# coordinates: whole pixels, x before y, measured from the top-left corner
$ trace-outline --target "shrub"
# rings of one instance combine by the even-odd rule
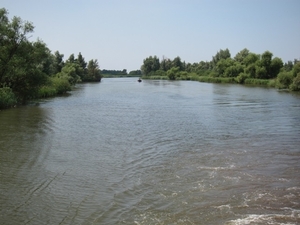
[[[293,81],[293,74],[290,72],[283,71],[278,74],[276,83],[276,87],[280,89],[285,89],[289,88],[290,84],[291,85]]]
[[[11,88],[7,87],[2,87],[4,88],[0,88],[0,109],[8,108],[13,106],[17,103],[17,99],[14,93],[13,93]]]
[[[246,73],[240,73],[235,79],[236,82],[242,84],[246,81],[245,80],[249,77]]]
[[[64,78],[55,77],[51,78],[51,79],[53,87],[56,89],[57,94],[63,94],[67,92],[67,91],[71,91],[71,85],[68,80]]]
[[[300,91],[300,73],[298,73],[298,74],[293,80],[293,82],[290,86],[290,90],[295,91]]]
[[[40,98],[45,98],[55,96],[57,94],[57,90],[52,86],[43,86],[39,89],[38,96]]]

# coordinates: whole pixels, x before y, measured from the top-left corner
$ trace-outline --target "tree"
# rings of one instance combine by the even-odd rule
[[[70,84],[73,85],[74,85],[81,80],[78,70],[80,70],[79,65],[75,63],[66,63],[64,67],[63,67],[61,72],[56,75],[58,77],[63,79],[67,79]]]
[[[226,59],[231,57],[230,50],[229,52],[228,48],[227,48],[224,50],[221,49],[221,50],[217,52],[215,56],[213,56],[212,60],[212,64],[214,68],[220,60],[223,59],[225,60]]]
[[[87,74],[87,62],[86,64],[85,60],[80,52],[79,53],[77,59],[75,59],[73,60],[76,65],[77,71],[78,76],[80,77],[83,82]]]
[[[293,76],[296,77],[299,75],[300,71],[300,61],[299,61],[295,63],[293,69]]]
[[[180,69],[178,68],[180,67],[172,67],[171,69],[167,71],[167,76],[168,76],[170,80],[176,80],[176,78],[179,74]]]
[[[242,64],[244,60],[249,54],[250,53],[248,49],[246,48],[245,48],[239,52],[235,55],[234,60]]]
[[[64,54],[60,54],[59,51],[56,51],[54,54],[54,74],[61,72],[62,69],[64,65],[65,64],[63,60],[64,56]]]
[[[90,60],[88,63],[87,71],[88,69],[87,75],[85,79],[85,81],[96,81],[100,82],[101,80],[101,71],[99,67],[98,62],[97,60]]]
[[[66,62],[67,63],[75,63],[76,62],[74,54],[71,54]]]
[[[267,51],[266,51],[262,54],[260,62],[260,66],[264,67],[266,70],[266,77],[264,78],[270,78],[271,76],[271,63],[273,54],[271,52]]]
[[[167,71],[170,69],[171,69],[172,65],[172,61],[170,59],[166,58],[165,59],[163,55],[163,58],[160,63],[160,70]]]
[[[225,58],[227,59],[221,58],[223,59],[220,59],[217,63],[215,67],[216,73],[217,71],[218,76],[224,76],[225,70],[229,67],[234,65],[234,61],[230,58]]]
[[[259,60],[259,55],[258,55],[254,53],[250,53],[243,59],[242,64],[245,64],[243,65],[248,66],[255,63]]]
[[[182,71],[184,67],[183,68],[183,63],[181,62],[181,58],[178,56],[174,58],[172,62],[172,67],[178,67],[180,71]]]
[[[87,62],[86,64],[85,60],[82,55],[80,51],[78,55],[76,62],[77,60],[77,63],[82,67],[80,68],[86,69],[87,65]]]
[[[0,9],[0,87],[8,87],[12,89],[19,102],[26,103],[27,100],[36,96],[38,88],[45,83],[47,78],[43,70],[43,65],[50,51],[42,41],[30,42],[28,39],[28,34],[32,33],[34,29],[32,23],[23,21],[18,17],[14,17],[9,22],[7,9]]]
[[[143,73],[143,74],[148,75],[150,74],[148,73],[154,72],[158,70],[159,70],[160,66],[159,58],[156,57],[158,56],[154,56],[154,57],[151,56],[149,57],[145,59],[144,58],[143,64],[141,68],[141,69]]]
[[[280,58],[276,57],[272,59],[270,67],[270,71],[269,78],[275,78],[278,74],[283,66],[283,62]]]

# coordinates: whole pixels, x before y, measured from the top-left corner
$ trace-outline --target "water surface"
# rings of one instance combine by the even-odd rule
[[[154,81],[148,80],[138,83],[135,78],[110,78],[96,84],[81,84],[67,96],[44,100],[38,105],[33,105],[0,111],[0,224],[204,224],[300,224],[300,96],[271,89],[233,85],[210,84],[186,81]]]

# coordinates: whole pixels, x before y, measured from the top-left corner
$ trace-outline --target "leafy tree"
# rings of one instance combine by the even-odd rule
[[[248,66],[255,63],[259,60],[259,55],[258,55],[254,53],[250,53],[243,59],[242,64],[245,64],[243,65]]]
[[[255,70],[256,68],[255,73],[256,78],[261,79],[267,79],[268,77],[266,68],[262,66],[258,65],[256,65]]]
[[[67,63],[75,63],[76,61],[74,54],[71,54],[66,62]]]
[[[238,62],[234,62],[234,64],[230,66],[225,69],[225,74],[224,72],[225,77],[235,77],[239,76],[239,74],[244,72],[244,66],[243,66],[239,63]]]
[[[23,21],[18,17],[13,17],[11,21],[8,18],[8,12],[4,9],[0,9],[0,86],[6,86],[12,89],[19,102],[26,103],[27,100],[36,96],[38,89],[46,80],[46,76],[43,72],[43,64],[45,63],[44,59],[47,58],[48,49],[44,43],[40,41],[32,42],[28,41],[28,34],[32,33],[34,29],[32,23]]]
[[[86,69],[87,65],[87,62],[86,64],[85,60],[82,55],[80,51],[78,55],[76,62],[77,60],[77,62],[81,67],[82,69]]]
[[[59,79],[60,78],[68,80],[71,85],[74,85],[81,80],[78,74],[78,70],[80,69],[78,64],[74,63],[66,63],[64,67],[63,67],[61,72],[56,75]]]
[[[271,66],[272,58],[273,54],[271,52],[267,51],[266,51],[261,55],[260,66],[261,66],[265,68],[266,70],[266,77],[261,77],[264,78],[270,78],[271,76]]]
[[[226,59],[231,57],[230,50],[229,52],[228,48],[227,48],[224,50],[221,49],[221,50],[217,52],[215,56],[213,56],[212,60],[212,64],[214,68],[220,60],[223,59],[225,60]]]
[[[167,71],[170,69],[171,69],[172,65],[172,61],[170,59],[166,58],[163,57],[162,61],[160,63],[160,70]]]
[[[249,65],[244,69],[244,70],[247,75],[251,78],[255,78],[256,76],[256,65],[257,64],[253,63]]]
[[[141,70],[132,70],[134,71],[130,71],[129,74],[130,75],[142,75],[142,74]]]
[[[215,67],[215,71],[217,72],[218,76],[224,76],[225,74],[225,70],[229,67],[234,65],[234,61],[230,58],[225,58],[227,59],[221,58],[223,59],[220,59],[217,63]]]
[[[293,76],[296,77],[297,77],[300,72],[300,62],[296,62],[294,65],[293,70]]]
[[[85,80],[88,81],[99,81],[97,82],[101,81],[101,71],[99,67],[98,62],[97,60],[90,60],[88,63],[88,65],[87,70],[88,68],[87,76]]]
[[[159,58],[157,58],[157,56],[152,57],[151,55],[150,57],[149,57],[145,59],[144,58],[143,64],[141,68],[142,72],[146,75],[149,75],[149,73],[154,72],[158,70],[159,70],[160,66]]]
[[[291,61],[286,62],[288,63],[284,63],[284,68],[286,72],[287,70],[287,72],[292,70],[294,65],[293,66],[293,62]]]
[[[56,51],[54,54],[54,74],[61,72],[62,68],[63,68],[65,63],[64,64],[63,57],[64,59],[64,54],[60,54],[59,51]]]
[[[280,72],[277,77],[276,84],[277,88],[281,88],[281,89],[285,88],[287,89],[292,84],[293,80],[293,74],[290,72],[289,72],[283,71],[285,72]]]
[[[167,71],[167,76],[168,76],[170,80],[176,80],[176,78],[179,74],[180,69],[178,68],[180,67],[172,67],[171,69]]]
[[[290,90],[295,91],[300,91],[300,73],[298,73],[298,74],[293,80],[293,82],[290,86]]]
[[[248,49],[246,48],[245,48],[239,52],[235,55],[234,60],[242,64],[244,61],[244,60],[249,54],[250,53]]]
[[[181,72],[184,68],[182,61],[181,63],[181,58],[178,56],[174,58],[172,62],[172,67],[178,67]]]
[[[270,67],[270,71],[269,78],[275,78],[278,74],[283,66],[283,62],[280,58],[276,57],[272,59]]]

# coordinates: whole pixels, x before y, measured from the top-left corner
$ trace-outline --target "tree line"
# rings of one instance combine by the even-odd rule
[[[34,30],[34,25],[30,22],[24,21],[20,18],[15,16],[9,21],[8,12],[5,8],[1,8],[0,11],[0,109],[10,107],[19,103],[24,104],[30,100],[36,98],[53,96],[70,91],[72,86],[79,82],[97,82],[101,81],[101,72],[99,66],[98,61],[93,59],[87,62],[80,52],[76,58],[72,53],[66,61],[64,61],[64,55],[57,51],[53,54],[42,40],[33,41],[29,41],[29,36]]]
[[[187,63],[178,56],[172,60],[168,58],[164,57],[160,60],[157,56],[150,56],[143,60],[141,68],[144,78],[164,78],[172,80],[195,80],[213,82],[228,82],[246,84],[265,84],[279,88],[289,89],[293,91],[300,91],[300,61],[295,58],[294,62],[290,61],[283,63],[282,59],[277,57],[273,57],[273,53],[266,51],[261,54],[252,53],[246,48],[239,52],[233,57],[228,49],[218,51],[213,57],[211,61],[201,61],[198,63]]]

